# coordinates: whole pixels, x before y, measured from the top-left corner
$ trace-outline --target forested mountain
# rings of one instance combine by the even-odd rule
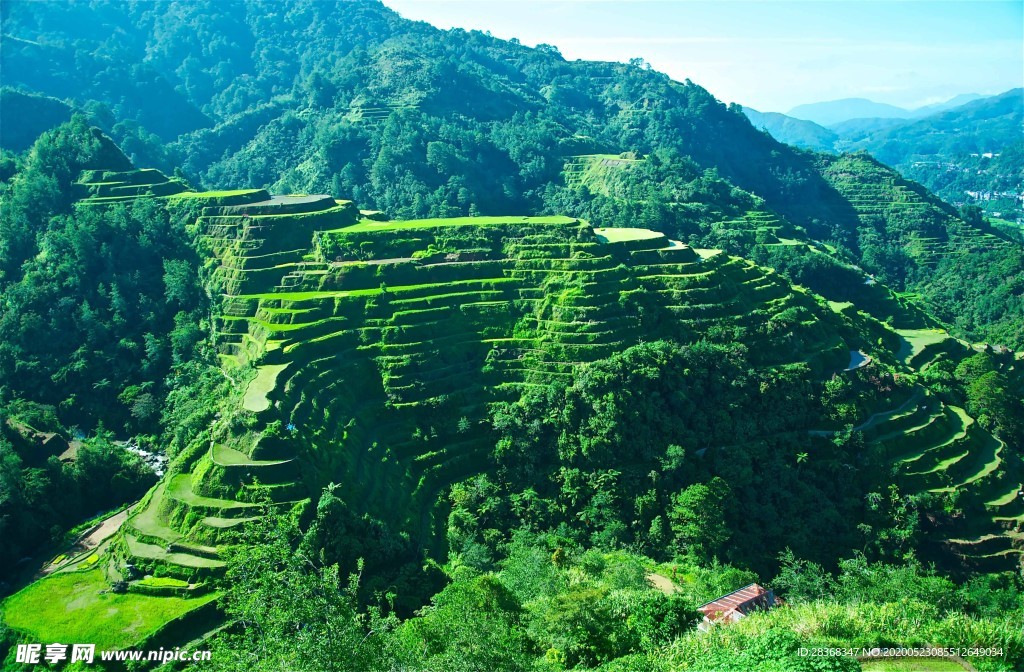
[[[754,127],[768,131],[771,136],[783,143],[801,148],[822,151],[833,151],[840,137],[836,132],[810,121],[795,118],[784,114],[769,112],[760,112],[747,106],[743,106],[743,111]]]
[[[1014,89],[999,95],[985,98],[911,122],[879,131],[852,148],[869,150],[876,158],[890,165],[900,165],[932,158],[961,156],[967,154],[997,153],[1020,141],[1024,122],[1024,89]]]
[[[1020,222],[1024,220],[1024,89],[1015,89],[999,95],[974,101],[959,107],[915,121],[877,131],[859,140],[838,145],[842,149],[864,149],[880,160],[898,169],[909,178],[920,182],[950,203],[976,205],[993,217]]]
[[[976,97],[948,108],[944,106],[910,117],[876,117],[854,118],[823,125],[779,113],[764,113],[748,108],[743,109],[753,125],[767,130],[778,140],[795,146],[830,152],[866,150],[879,160],[904,172],[913,167],[924,165],[944,165],[955,159],[960,162],[972,155],[997,154],[1021,141],[1021,134],[1024,127],[1024,90],[1016,89],[995,96],[980,98]]]
[[[5,582],[0,652],[13,670],[16,641],[83,641],[109,648],[209,645],[213,670],[635,670],[858,669],[854,658],[800,658],[800,646],[898,645],[1000,646],[1003,652],[974,659],[979,669],[1006,672],[1021,666],[1024,380],[1016,347],[1024,343],[1024,262],[1019,244],[865,154],[821,155],[780,144],[694,83],[677,83],[641,63],[566,62],[557,51],[404,20],[376,2],[275,1],[124,3],[4,3],[4,109],[41,110],[38,121],[16,127],[0,171],[0,525]],[[772,585],[791,605],[706,634],[696,630],[697,605],[756,581]],[[97,513],[134,502],[97,548],[64,553],[63,534]],[[158,482],[117,438],[130,437],[170,459]],[[33,554],[46,554],[53,575],[30,583]],[[24,150],[24,136],[58,122]]]
[[[169,343],[174,363],[162,387],[149,359],[117,358],[75,367],[79,383],[132,402],[130,422],[145,422],[139,392],[165,405],[160,438],[172,460],[167,474],[129,513],[118,534],[74,557],[57,556],[55,576],[29,585],[3,603],[9,646],[19,637],[86,639],[110,648],[181,644],[230,618],[240,623],[207,641],[221,656],[209,669],[238,669],[258,644],[261,669],[278,669],[299,650],[304,661],[287,669],[531,669],[701,669],[794,664],[801,644],[833,644],[841,637],[897,637],[901,643],[927,643],[914,618],[944,641],[1014,647],[1020,507],[1021,373],[1013,352],[970,346],[929,327],[930,317],[847,267],[815,263],[830,251],[789,237],[802,232],[758,208],[757,198],[709,182],[696,205],[727,218],[704,234],[731,244],[749,235],[756,251],[797,276],[844,288],[844,276],[863,288],[845,302],[828,301],[769,270],[717,249],[692,247],[647,228],[594,226],[573,217],[467,217],[390,221],[328,196],[271,196],[263,189],[199,192],[154,170],[134,170],[111,144],[76,117],[35,143],[4,195],[32,200],[51,173],[80,168],[74,182],[56,184],[66,214],[44,214],[54,235],[124,241],[79,257],[58,254],[53,279],[65,282],[97,271],[66,272],[67,263],[101,262],[139,278],[164,269],[163,283],[140,287],[137,300],[164,298],[167,310],[192,305],[146,338],[148,351]],[[107,505],[138,495],[146,474],[101,434],[81,448],[69,467],[50,459],[31,431],[61,432],[62,419],[89,412],[110,423],[118,414],[50,398],[7,377],[3,460],[5,535],[26,550],[60,515],[105,472],[118,471]],[[697,635],[695,605],[763,577],[771,577],[798,609],[744,625],[742,640]],[[880,629],[828,631],[808,625],[814,610],[877,617],[894,597],[911,601],[910,618]],[[592,160],[576,179],[610,200],[636,188],[615,159]],[[49,296],[30,261],[7,286],[43,318],[69,315],[68,304],[41,305]],[[158,232],[134,231],[135,221],[189,241],[172,274],[135,247]],[[115,303],[97,314],[98,342],[130,346],[138,321]],[[37,368],[67,359],[58,342],[28,341],[37,318],[3,328],[16,342],[55,349]],[[989,670],[1009,670],[1020,661],[1013,650],[986,658]],[[69,594],[82,617],[72,626],[57,617]],[[94,301],[90,288],[70,285],[66,296]],[[88,353],[93,340],[56,324]],[[961,584],[923,567],[916,558],[937,563]],[[38,158],[57,154],[79,162],[41,165]],[[850,670],[851,659],[836,658],[822,669]],[[207,291],[181,303],[197,278]],[[469,643],[482,637],[493,643],[486,652]],[[33,241],[48,251],[59,237]],[[196,334],[208,310],[210,331]]]
[[[17,2],[7,9],[5,31],[17,37],[4,52],[5,69],[15,73],[8,81],[51,95],[70,95],[138,161],[172,172],[180,164],[192,182],[211,188],[262,186],[284,191],[345,193],[363,206],[400,217],[556,211],[595,217],[588,190],[575,194],[563,175],[573,156],[629,152],[656,157],[662,174],[646,204],[650,220],[668,211],[679,225],[662,230],[687,240],[707,216],[681,204],[708,179],[722,179],[764,200],[764,204],[811,236],[839,247],[850,261],[874,273],[888,271],[872,262],[881,255],[861,248],[856,210],[819,173],[814,157],[775,142],[693,83],[680,84],[639,64],[567,62],[552,48],[531,49],[474,32],[437,30],[427,24],[407,22],[377,3],[237,2],[171,4],[170,14],[149,5],[83,3],[72,13]],[[970,322],[962,332],[972,339],[995,338],[990,324]],[[100,37],[113,27],[120,32],[117,60]],[[142,83],[175,91],[159,98],[136,90]],[[115,74],[132,84],[126,89],[96,84]],[[151,115],[174,120],[174,130],[152,124]],[[620,217],[638,217],[635,198],[624,209]],[[181,105],[196,113],[167,114]],[[998,312],[1020,316],[1015,305]],[[302,58],[281,58],[299,49]],[[950,283],[967,284],[960,275]]]
[[[796,146],[831,153],[863,150],[897,170],[906,178],[920,182],[949,203],[979,207],[994,219],[1016,221],[1018,228],[1024,216],[1024,162],[1021,157],[1024,128],[1024,90],[1015,89],[996,96],[970,100],[951,108],[932,111],[920,118],[872,118],[852,119],[823,127],[812,122],[776,114],[743,109],[753,125],[766,130],[779,141]],[[1018,233],[1017,227],[1007,228],[1003,229]]]
[[[72,107],[60,100],[49,96],[29,93],[3,86],[0,90],[0,107],[4,114],[4,122],[0,127],[0,148],[20,152],[29,148],[42,133],[70,119],[73,111]]]

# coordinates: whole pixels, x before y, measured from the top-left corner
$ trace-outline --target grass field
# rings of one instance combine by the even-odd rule
[[[98,649],[124,648],[140,641],[159,629],[162,625],[215,599],[219,594],[213,593],[194,598],[156,597],[132,593],[118,594],[107,592],[109,586],[98,568],[89,571],[58,574],[34,583],[6,600],[2,606],[4,620],[12,628],[26,632],[37,642],[95,643]]]
[[[929,345],[941,342],[950,337],[945,331],[930,329],[922,329],[920,330],[896,330],[904,342],[903,343],[897,355],[908,365],[911,359],[922,351]]]
[[[265,365],[259,367],[256,377],[248,383],[243,401],[243,408],[255,412],[261,412],[269,408],[270,404],[267,396],[275,387],[278,374],[288,366],[287,364],[279,365]],[[290,326],[292,325],[272,325],[276,327]]]

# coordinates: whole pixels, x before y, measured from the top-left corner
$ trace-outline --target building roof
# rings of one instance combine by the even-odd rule
[[[769,609],[777,605],[780,601],[775,598],[773,591],[767,590],[756,583],[752,583],[728,594],[699,606],[698,609],[709,619],[715,621],[737,616],[744,616],[751,611],[762,609]]]

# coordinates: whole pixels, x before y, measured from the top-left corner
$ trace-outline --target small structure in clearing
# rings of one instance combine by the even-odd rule
[[[753,611],[768,610],[783,604],[781,600],[775,596],[773,591],[753,583],[699,606],[698,610],[703,614],[703,620],[697,627],[703,631],[707,631],[712,625],[737,622]]]

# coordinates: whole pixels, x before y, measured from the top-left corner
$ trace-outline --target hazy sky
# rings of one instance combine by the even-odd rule
[[[993,94],[1024,85],[1024,0],[923,1],[867,0],[660,0],[383,0],[406,18],[426,21],[438,27],[489,30],[496,38],[519,38],[525,45],[555,44],[567,59],[619,60],[641,57],[676,80],[690,78],[724,101],[744,104],[765,111],[787,111],[797,104],[851,97],[863,97],[908,108],[941,101],[961,93]]]

